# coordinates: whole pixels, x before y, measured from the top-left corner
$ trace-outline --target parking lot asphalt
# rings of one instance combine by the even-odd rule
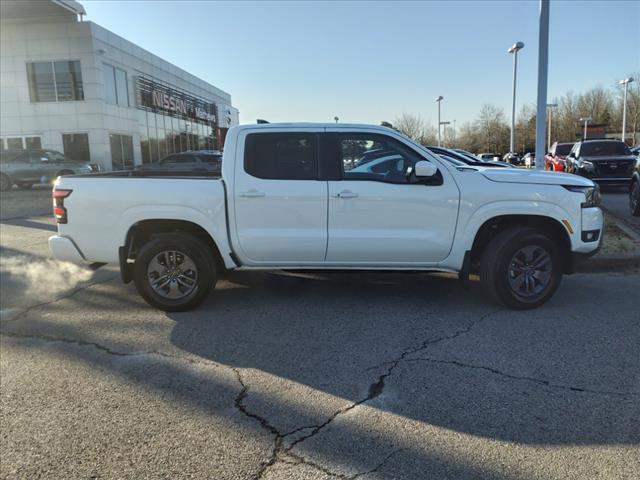
[[[132,285],[122,285],[116,269],[108,267],[93,271],[52,261],[45,240],[55,228],[49,216],[3,220],[0,232],[1,283],[0,410],[0,478],[121,478],[308,479],[349,478],[384,479],[461,479],[636,478],[640,467],[640,315],[637,297],[640,275],[615,273],[567,276],[555,297],[542,309],[514,313],[487,302],[476,283],[466,292],[457,281],[445,275],[237,273],[219,282],[216,290],[199,310],[179,314],[154,311],[140,299]]]

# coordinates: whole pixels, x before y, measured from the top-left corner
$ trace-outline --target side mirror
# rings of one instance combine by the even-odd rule
[[[568,156],[570,158],[575,158],[575,154],[574,152],[570,152]]]
[[[47,162],[50,160],[46,157],[42,157],[40,158],[41,162]]]
[[[417,162],[414,167],[414,173],[417,178],[424,178],[433,177],[438,171],[437,167],[433,164],[427,161],[422,160]]]

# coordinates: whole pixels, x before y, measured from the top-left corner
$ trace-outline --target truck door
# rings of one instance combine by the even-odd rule
[[[232,189],[235,225],[229,225],[243,261],[250,265],[287,264],[311,264],[324,262],[327,243],[327,182],[318,180],[318,131],[303,129],[299,131],[263,130],[241,134],[238,139],[235,173]]]
[[[421,160],[434,162],[398,140],[383,134],[350,132],[340,129],[331,134],[339,145],[333,151],[337,158],[340,180],[328,182],[329,197],[328,204],[328,227],[329,235],[326,262],[330,264],[409,266],[419,264],[434,264],[446,258],[452,246],[456,226],[459,203],[459,190],[448,171],[440,164],[437,176],[423,183],[410,175],[414,164]]]

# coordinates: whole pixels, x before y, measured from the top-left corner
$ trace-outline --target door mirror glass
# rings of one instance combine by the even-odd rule
[[[438,172],[437,167],[433,164],[424,160],[422,160],[415,163],[414,168],[414,173],[417,178],[424,178],[433,177]]]

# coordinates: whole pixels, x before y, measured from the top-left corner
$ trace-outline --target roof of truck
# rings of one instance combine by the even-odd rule
[[[334,128],[355,129],[374,129],[382,131],[397,131],[384,126],[368,124],[329,123],[331,122],[324,123],[302,122],[282,122],[280,123],[270,123],[248,124],[243,124],[233,127],[237,129],[246,129],[244,128],[257,129],[284,128],[329,128],[336,129]]]

